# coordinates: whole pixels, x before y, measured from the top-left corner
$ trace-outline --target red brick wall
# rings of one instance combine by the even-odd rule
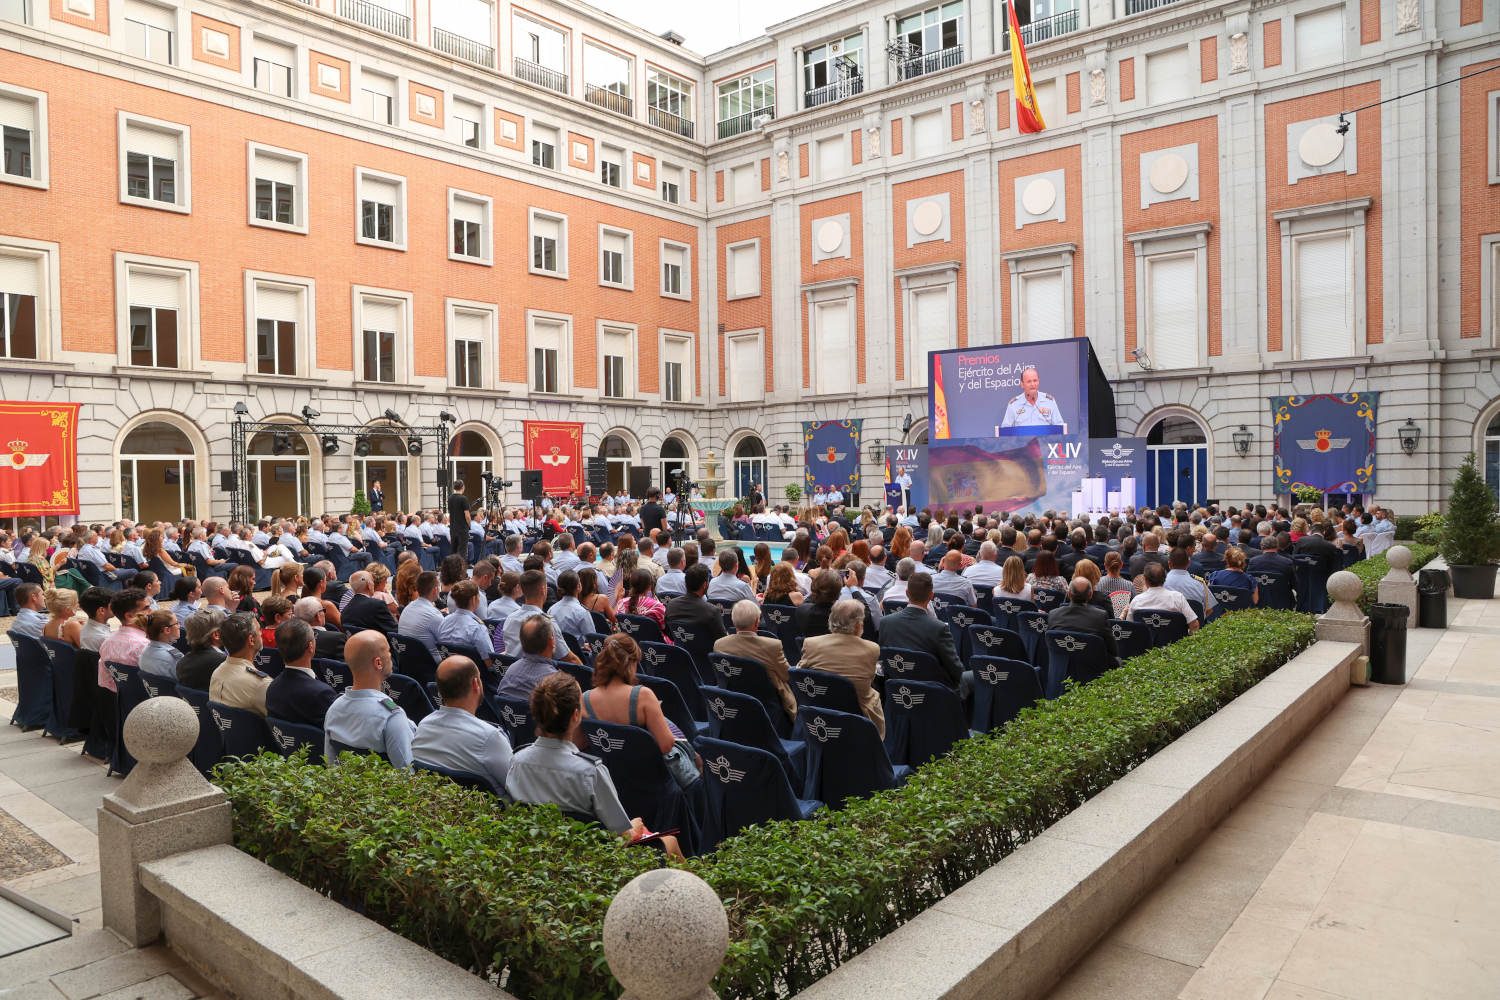
[[[861,140],[862,129],[856,128],[851,130],[849,135],[850,147],[850,164],[856,166],[861,165],[863,160],[863,144]]]
[[[1484,17],[1484,10],[1485,0],[1461,0],[1460,7],[1460,24],[1465,26],[1481,22]],[[54,9],[56,5],[56,0],[54,0]]]
[[[764,328],[763,344],[765,349],[765,392],[773,392],[773,301],[771,275],[771,221],[769,215],[718,227],[713,234],[718,278],[718,314],[720,326],[727,332]],[[760,296],[733,300],[728,299],[727,247],[732,244],[760,238]],[[724,336],[718,335],[718,390],[720,397],[726,394],[727,375]]]
[[[1012,93],[1010,89],[1002,89],[997,94],[997,131],[1002,131],[1010,127],[1010,122],[1012,99]]]
[[[1017,250],[1070,242],[1078,246],[1073,259],[1074,331],[1076,336],[1086,335],[1084,279],[1084,249],[1082,231],[1081,146],[1073,145],[1045,152],[1002,160],[999,165],[998,199],[999,238],[1001,253]],[[1058,169],[1065,170],[1066,222],[1047,221],[1032,223],[1019,230],[1015,228],[1014,204],[1015,179]],[[1001,305],[998,325],[1002,343],[1011,343],[1010,267],[1003,263],[1000,277]]]
[[[801,284],[805,285],[830,280],[853,277],[858,279],[854,295],[855,347],[856,353],[856,386],[866,381],[865,342],[862,200],[860,194],[855,193],[807,203],[800,206]],[[814,220],[849,213],[849,239],[851,257],[826,259],[817,263],[812,263],[814,242],[812,226]],[[802,303],[802,380],[804,389],[810,389],[810,312]]]
[[[955,102],[950,105],[950,139],[955,143],[963,141],[964,136],[964,129],[963,106],[962,102]]]
[[[1279,66],[1282,60],[1282,33],[1281,22],[1278,18],[1264,22],[1263,28],[1263,65],[1268,68]]]
[[[1360,9],[1360,20],[1361,46],[1379,42],[1381,35],[1381,19],[1380,0],[1361,0]]]
[[[896,118],[891,120],[889,126],[890,132],[891,156],[898,156],[902,154],[904,142],[903,138],[904,118]]]
[[[1081,110],[1081,73],[1071,73],[1066,75],[1066,106],[1068,114],[1078,114]]]
[[[1135,58],[1125,58],[1120,61],[1119,68],[1119,98],[1121,102],[1134,100],[1136,88],[1135,73]]]
[[[1461,335],[1465,338],[1478,337],[1482,331],[1482,312],[1486,306],[1481,297],[1482,273],[1486,263],[1481,254],[1481,237],[1500,232],[1500,185],[1489,184],[1488,135],[1489,94],[1500,88],[1500,72],[1463,81],[1461,85],[1461,134],[1474,140],[1462,142],[1460,177],[1462,220],[1460,267],[1461,293]],[[1469,74],[1500,65],[1500,60],[1464,66],[1458,75]]]
[[[966,248],[965,229],[964,172],[960,170],[892,185],[893,262],[896,269],[951,260],[960,262],[955,288],[957,321],[956,345],[962,347],[969,345],[966,319],[967,299],[965,253]],[[905,239],[908,202],[947,192],[949,196],[950,216],[950,240],[922,242],[908,248]],[[893,279],[894,300],[893,326],[895,333],[894,377],[898,380],[905,378],[905,331],[900,278]]]
[[[1216,35],[1200,39],[1200,52],[1201,82],[1206,83],[1213,82],[1218,79],[1218,68],[1217,39]]]

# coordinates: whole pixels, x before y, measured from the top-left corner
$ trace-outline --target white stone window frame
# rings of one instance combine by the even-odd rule
[[[62,313],[60,287],[60,244],[14,236],[0,236],[0,254],[9,257],[30,258],[34,266],[42,269],[38,282],[41,300],[37,304],[37,357],[33,359],[0,357],[0,368],[14,368],[46,364],[51,365],[61,354]],[[126,313],[126,339],[128,345],[128,303]]]
[[[595,369],[599,374],[597,392],[600,402],[628,402],[641,398],[639,365],[640,349],[639,330],[637,324],[601,318],[596,321],[596,346]],[[625,390],[620,396],[605,395],[605,336],[607,332],[627,335],[628,343],[624,357],[625,361],[623,377]]]
[[[1159,369],[1158,352],[1152,348],[1149,267],[1152,258],[1174,257],[1192,254],[1194,258],[1197,297],[1198,365],[1186,370],[1196,370],[1209,364],[1208,328],[1209,324],[1208,259],[1207,244],[1212,225],[1204,222],[1126,234],[1126,238],[1131,244],[1135,262],[1136,344],[1152,363],[1154,371]],[[1134,358],[1127,358],[1127,365],[1138,365]]]
[[[554,278],[565,279],[569,278],[568,229],[568,215],[534,207],[528,208],[528,231],[526,251],[528,273]],[[533,253],[534,240],[536,235],[536,223],[538,219],[553,221],[559,224],[559,237],[556,255],[557,269],[551,270],[535,267]],[[602,258],[599,266],[602,271]]]
[[[1481,343],[1492,347],[1499,346],[1500,336],[1500,233],[1481,236]]]
[[[498,307],[493,303],[449,297],[444,300],[445,340],[447,382],[450,389],[459,392],[472,392],[490,389],[497,384]],[[480,388],[458,385],[453,346],[457,343],[457,318],[460,313],[475,315],[481,314],[485,317],[486,331],[481,340],[481,365]]]
[[[116,363],[119,368],[133,372],[173,373],[189,373],[201,371],[200,344],[201,340],[199,267],[198,262],[117,251],[114,256],[116,330],[117,334]],[[174,278],[183,284],[182,307],[178,324],[179,342],[178,351],[179,365],[173,369],[135,366],[130,363],[130,275],[137,272],[158,274]]]
[[[692,301],[692,251],[689,245],[678,241],[662,238],[659,241],[659,269],[660,293],[662,297],[685,301]],[[667,290],[665,279],[665,266],[669,261],[669,255],[672,251],[680,253],[681,267],[681,292],[675,293]]]
[[[354,169],[354,223],[355,243],[363,245],[404,252],[408,249],[408,194],[406,177],[356,165]],[[397,203],[393,214],[394,240],[388,241],[364,237],[362,233],[362,204],[361,191],[362,183],[365,178],[397,185]]]
[[[306,54],[304,46],[294,41],[290,42],[271,34],[253,30],[245,61],[243,85],[267,98],[285,100],[298,100],[301,95],[302,80],[303,74],[298,72],[298,68],[306,64]],[[255,62],[264,59],[268,62],[256,42],[264,42],[267,46],[290,50],[291,63],[287,68],[289,72],[289,93],[284,95],[279,92],[258,87],[255,78]]]
[[[820,331],[818,320],[820,307],[842,301],[848,305],[850,362],[856,362],[859,350],[860,322],[858,288],[861,279],[851,276],[802,286],[804,303],[807,311],[806,332],[808,339],[808,395],[813,398],[838,399],[854,397],[861,390],[856,373],[851,373],[850,388],[847,392],[820,393],[818,360]]]
[[[314,378],[317,370],[316,331],[316,280],[310,277],[246,269],[244,273],[246,373],[250,378],[283,381]],[[265,374],[257,370],[257,336],[258,332],[257,291],[263,285],[275,290],[292,291],[300,297],[300,315],[298,320],[297,373],[293,375]]]
[[[380,389],[411,384],[413,335],[414,325],[413,294],[408,291],[364,285],[352,285],[351,290],[352,303],[351,308],[354,365],[353,370],[354,386],[362,388]],[[381,300],[398,305],[401,318],[395,337],[394,378],[392,382],[371,381],[363,379],[364,363],[364,307],[367,299]]]
[[[733,242],[725,245],[725,301],[733,301],[761,297],[764,277],[761,272],[761,238],[757,237],[751,239]],[[734,277],[734,250],[753,247],[753,259],[756,265],[756,284],[754,290],[748,291],[737,288]]]
[[[1351,293],[1353,324],[1353,357],[1362,357],[1368,352],[1366,302],[1360,290],[1366,287],[1367,274],[1366,243],[1367,215],[1373,204],[1373,198],[1364,197],[1289,209],[1274,213],[1273,218],[1280,228],[1281,250],[1281,294],[1282,350],[1293,360],[1301,360],[1301,346],[1296,336],[1296,241],[1308,237],[1325,236],[1344,231],[1350,237]],[[1321,362],[1332,362],[1338,359],[1315,359]]]
[[[765,368],[765,328],[757,327],[725,332],[724,339],[725,392],[723,398],[730,405],[744,405],[764,401],[766,394],[764,383]],[[747,397],[738,399],[734,398],[729,391],[729,387],[735,384],[735,373],[730,364],[730,342],[753,342],[756,351],[762,359],[762,378]]]
[[[690,331],[663,328],[658,331],[658,353],[660,366],[659,381],[659,395],[662,401],[671,405],[683,405],[697,402],[696,377],[698,363],[696,334]],[[667,347],[669,343],[686,344],[688,362],[683,371],[682,399],[678,400],[667,400],[666,394],[668,354]]]
[[[118,201],[123,204],[183,214],[191,214],[191,127],[122,110],[117,114],[118,176]],[[171,204],[148,198],[128,196],[128,155],[127,134],[129,125],[175,134],[179,155],[175,163],[174,183],[177,201]]]
[[[247,221],[252,226],[306,235],[309,231],[308,219],[309,191],[308,154],[252,141],[247,141]],[[256,215],[256,162],[259,154],[296,163],[297,177],[294,198],[294,211],[297,222],[290,225],[271,220],[260,219]]]
[[[32,139],[32,177],[22,177],[0,172],[0,183],[46,190],[50,185],[50,165],[48,135],[48,96],[46,92],[29,89],[0,81],[0,96],[32,105],[34,124]]]
[[[447,190],[447,210],[448,220],[445,234],[449,259],[456,262],[493,267],[494,256],[493,197],[451,187]],[[478,258],[454,252],[452,238],[455,209],[460,201],[480,206],[482,217],[480,244],[481,254]]]
[[[949,317],[948,329],[953,333],[950,348],[958,348],[957,337],[959,324],[957,284],[961,266],[961,261],[952,260],[906,268],[895,272],[901,286],[903,329],[903,347],[906,357],[903,381],[911,385],[926,385],[926,353],[918,350],[918,337],[915,330],[915,299],[920,292],[947,289]],[[913,373],[922,372],[922,380],[913,379]]]
[[[463,148],[483,152],[489,150],[488,137],[485,126],[485,120],[490,111],[485,102],[459,93],[452,93],[448,102],[449,106],[447,110],[449,120],[447,126],[450,132],[450,141]],[[466,121],[471,120],[461,115],[461,111],[477,112],[477,116],[473,121],[477,128],[478,146],[470,146],[465,142],[462,132],[457,123],[461,120]]]
[[[574,328],[572,315],[542,310],[527,309],[526,314],[526,347],[524,384],[529,394],[544,397],[570,395],[573,390],[573,372]],[[538,322],[555,324],[561,327],[560,340],[558,347],[558,384],[556,393],[548,393],[537,389],[532,385],[533,365],[533,350],[537,345],[533,338]]]
[[[157,2],[153,0],[136,0],[139,6],[155,9],[159,15],[171,21],[171,58],[165,61],[145,58],[128,53],[125,49],[125,21],[135,19],[127,17],[133,4],[121,2],[110,3],[108,10],[109,34],[120,47],[118,51],[133,59],[152,64],[185,67],[192,59],[192,40],[189,34],[190,12],[187,7],[168,2]],[[93,5],[95,13],[90,15],[90,19],[96,19],[98,5],[96,1]],[[78,14],[65,3],[64,10],[69,13]]]
[[[1500,89],[1487,93],[1487,117],[1488,183],[1492,185],[1500,184]]]
[[[1026,277],[1034,277],[1049,271],[1060,271],[1063,285],[1063,319],[1065,337],[1076,337],[1074,307],[1074,267],[1078,247],[1076,243],[1068,242],[1008,252],[1001,255],[1001,261],[1009,265],[1009,288],[1011,331],[1011,343],[1022,343],[1021,334],[1026,329],[1023,288]]]
[[[601,223],[598,227],[597,279],[600,286],[609,288],[633,291],[635,286],[634,251],[634,232],[628,229]],[[606,279],[604,268],[604,243],[606,236],[624,237],[625,247],[622,269],[622,280],[617,282]]]

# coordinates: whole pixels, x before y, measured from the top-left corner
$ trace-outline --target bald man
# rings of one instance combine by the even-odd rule
[[[377,630],[364,630],[350,637],[345,646],[345,654],[355,682],[329,707],[325,717],[325,758],[331,765],[337,762],[337,745],[379,754],[396,767],[407,768],[413,759],[411,745],[415,727],[400,708],[382,690],[383,683],[392,673],[393,663],[387,637]]]
[[[512,755],[512,749],[505,735],[495,726],[476,717],[476,711],[483,698],[481,674],[476,664],[468,656],[448,656],[437,667],[436,682],[443,707],[425,717],[417,727],[412,743],[412,753],[415,760],[478,775],[487,779],[496,795],[506,798],[505,783]]]

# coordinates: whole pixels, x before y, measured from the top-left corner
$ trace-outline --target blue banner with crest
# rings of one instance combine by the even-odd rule
[[[1287,493],[1307,486],[1325,493],[1370,493],[1376,489],[1376,428],[1379,392],[1270,397],[1274,431],[1274,492]]]
[[[805,456],[805,498],[810,500],[813,495],[836,487],[843,493],[845,502],[854,506],[859,495],[860,469],[861,418],[835,421],[804,421],[802,425]]]

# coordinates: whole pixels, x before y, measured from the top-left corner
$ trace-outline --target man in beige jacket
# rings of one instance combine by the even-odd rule
[[[736,630],[734,634],[724,636],[716,640],[713,649],[715,653],[752,659],[763,664],[770,680],[780,696],[783,709],[790,720],[796,717],[796,700],[789,683],[788,666],[780,640],[758,635],[761,608],[754,600],[740,600],[732,607],[731,618]]]
[[[851,681],[864,715],[874,724],[883,740],[885,733],[885,721],[880,696],[872,687],[880,651],[878,644],[861,638],[866,610],[860,600],[846,599],[836,602],[829,615],[830,634],[806,638],[798,666],[803,669],[816,670],[839,675]]]

